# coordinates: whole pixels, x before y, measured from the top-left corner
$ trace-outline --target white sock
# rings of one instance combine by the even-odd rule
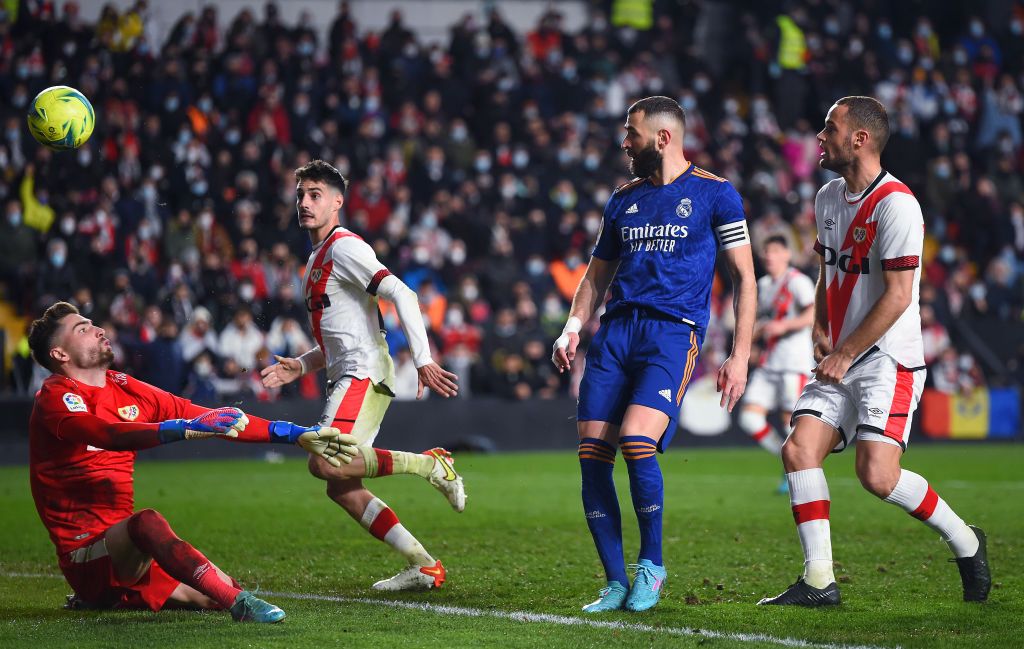
[[[821,468],[798,471],[786,474],[790,490],[791,504],[805,560],[803,577],[806,583],[815,588],[824,588],[835,581],[833,570],[829,517],[830,499],[828,488],[824,473]]]
[[[385,542],[402,555],[412,564],[420,566],[434,566],[435,560],[418,541],[399,521],[396,515],[383,501],[375,497],[367,506],[360,520],[360,524],[376,538]]]
[[[739,423],[742,429],[764,449],[777,456],[781,455],[781,447],[784,440],[777,434],[775,430],[767,421],[765,414],[745,410],[740,413]]]
[[[898,506],[939,533],[957,558],[974,556],[977,552],[979,545],[978,537],[949,506],[945,501],[934,492],[922,476],[907,470],[902,470],[895,489],[883,500]]]

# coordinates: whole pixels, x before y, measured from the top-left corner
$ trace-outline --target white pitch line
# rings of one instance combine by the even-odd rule
[[[519,622],[549,623],[557,625],[631,631],[678,636],[700,637],[743,642],[762,642],[787,647],[798,647],[812,649],[883,649],[873,645],[861,645],[820,643],[794,638],[778,637],[765,634],[753,634],[678,627],[660,627],[647,624],[597,620],[568,616],[518,611],[487,610],[475,608],[406,601],[267,591],[261,591],[264,595],[293,599],[391,607],[438,614],[471,617],[486,617]]]
[[[475,608],[407,601],[268,591],[260,591],[263,595],[301,600],[359,604],[414,610],[430,613],[468,617],[487,617],[518,622],[548,623],[557,625],[631,631],[678,636],[699,637],[746,642],[762,642],[787,647],[795,647],[811,649],[885,649],[875,645],[864,645],[820,643],[794,638],[778,637],[765,634],[753,634],[678,627],[660,627],[647,624],[588,619],[576,617],[520,611],[487,610]],[[2,572],[0,576],[11,578],[52,578],[61,579],[62,575],[39,573]],[[893,649],[900,649],[898,645]]]

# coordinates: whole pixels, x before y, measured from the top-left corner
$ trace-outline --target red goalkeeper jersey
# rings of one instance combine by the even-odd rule
[[[110,424],[136,422],[155,431],[156,425],[143,423],[198,416],[207,410],[120,372],[107,371],[105,387],[95,387],[55,374],[46,379],[36,397],[30,420],[30,476],[32,493],[39,516],[49,533],[59,556],[89,543],[90,539],[133,513],[133,475],[136,450],[105,450],[101,446],[116,448],[117,431],[110,428]],[[266,428],[265,424],[246,429],[246,441],[266,441]],[[148,447],[158,443],[155,435]]]

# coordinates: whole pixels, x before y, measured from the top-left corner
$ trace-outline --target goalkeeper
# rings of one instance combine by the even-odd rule
[[[249,418],[237,408],[206,409],[109,368],[114,356],[104,332],[66,302],[57,302],[30,326],[29,343],[35,361],[53,372],[37,393],[30,421],[30,481],[37,510],[56,548],[59,566],[75,594],[72,604],[95,608],[195,608],[228,609],[236,621],[279,622],[286,613],[251,594],[188,543],[177,537],[161,514],[151,508],[133,512],[133,474],[136,451],[178,441],[216,436],[247,442],[297,443],[337,466],[357,453],[353,439],[334,428],[302,427],[286,422]]]

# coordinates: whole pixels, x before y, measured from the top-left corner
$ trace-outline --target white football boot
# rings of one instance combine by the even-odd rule
[[[411,565],[391,578],[379,581],[372,585],[373,590],[388,591],[400,591],[427,590],[433,588],[440,588],[446,580],[446,571],[439,559],[433,566],[423,566]]]

